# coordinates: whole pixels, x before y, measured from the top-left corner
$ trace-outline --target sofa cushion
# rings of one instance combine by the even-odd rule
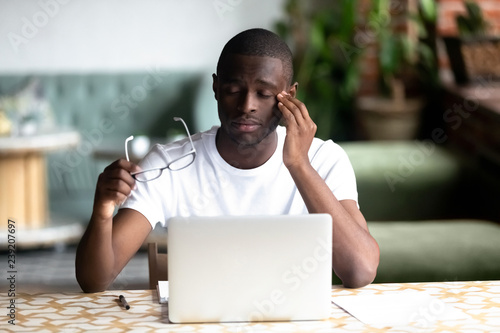
[[[433,219],[450,218],[460,216],[457,210],[455,195],[462,184],[464,170],[462,161],[453,153],[448,150],[429,141],[415,141],[394,141],[350,142],[341,144],[349,157],[356,175],[359,197],[360,208],[367,220],[376,221],[389,221]]]
[[[386,282],[454,281],[459,280],[487,280],[500,279],[500,224],[481,220],[436,220],[432,221],[421,221],[417,223],[410,221],[386,222],[368,222],[369,228],[371,233],[378,243],[380,248],[380,264],[375,282],[381,283]]]

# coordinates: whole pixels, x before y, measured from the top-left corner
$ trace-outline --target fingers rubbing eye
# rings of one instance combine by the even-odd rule
[[[287,92],[283,91],[279,93],[278,92],[278,97],[281,98],[290,97],[290,96]]]

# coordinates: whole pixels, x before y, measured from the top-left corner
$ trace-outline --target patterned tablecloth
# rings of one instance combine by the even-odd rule
[[[425,292],[454,307],[465,314],[464,319],[449,321],[433,321],[431,317],[422,317],[430,320],[418,320],[409,326],[401,327],[374,327],[364,324],[332,303],[330,320],[320,321],[204,324],[179,325],[170,323],[168,319],[168,309],[166,304],[159,304],[156,291],[144,290],[108,291],[94,294],[74,293],[27,294],[21,293],[12,298],[3,293],[0,299],[4,313],[7,306],[7,316],[3,315],[4,322],[0,323],[1,331],[5,329],[17,332],[73,332],[93,330],[103,332],[137,331],[200,332],[354,332],[458,332],[500,332],[500,281],[488,282],[460,282],[393,284],[374,284],[358,289],[346,289],[335,285],[332,289],[332,297],[348,295],[379,295],[396,291],[412,290]],[[125,296],[131,308],[127,311],[120,305],[118,298],[121,293]],[[14,303],[15,310],[11,310]]]

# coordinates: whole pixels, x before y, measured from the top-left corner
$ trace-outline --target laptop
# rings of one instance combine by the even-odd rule
[[[332,256],[332,220],[329,214],[311,214],[307,215],[200,217],[175,217],[168,221],[169,320],[174,323],[274,321],[317,320],[329,318],[331,306]]]

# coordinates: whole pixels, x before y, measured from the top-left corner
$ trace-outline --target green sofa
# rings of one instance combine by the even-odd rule
[[[367,220],[371,233],[378,242],[381,251],[379,268],[375,282],[408,282],[431,281],[482,280],[500,279],[500,213],[497,206],[500,195],[500,175],[477,163],[473,162],[450,148],[437,145],[430,141],[411,141],[407,142],[351,142],[342,144],[350,159],[356,173],[360,208]]]

